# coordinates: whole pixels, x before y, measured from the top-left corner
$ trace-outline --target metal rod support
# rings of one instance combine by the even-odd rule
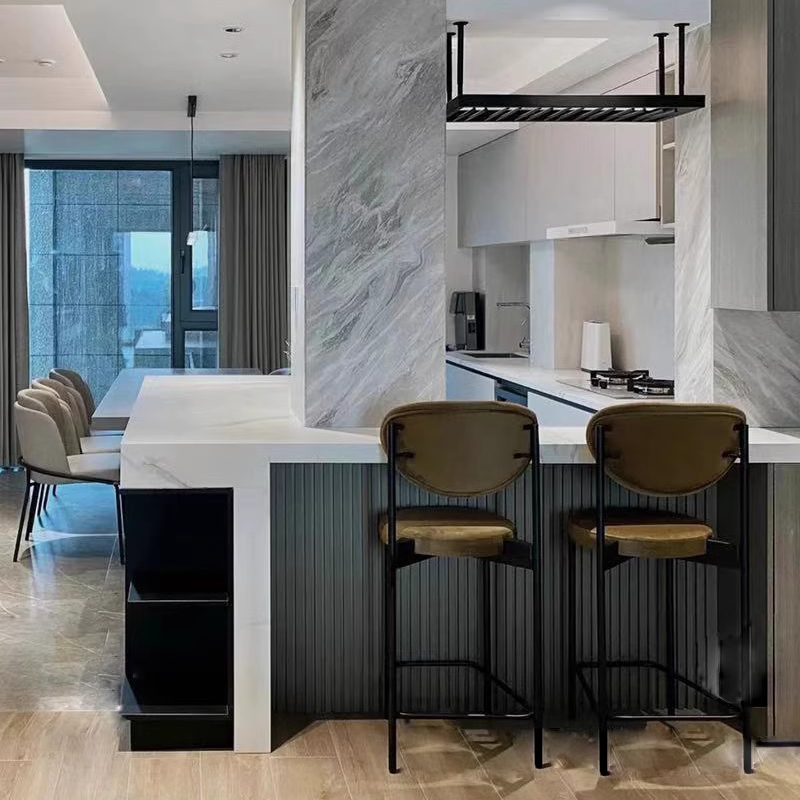
[[[659,95],[666,95],[666,40],[669,35],[666,31],[654,35],[658,40],[658,56],[659,60],[658,73],[658,77]]]
[[[464,55],[465,33],[465,28],[469,23],[465,21],[459,21],[454,23],[457,30],[457,97],[463,95],[464,83]]]
[[[447,98],[448,102],[453,99],[453,40],[455,36],[455,32],[449,30],[446,35],[446,46],[447,86]]]
[[[678,31],[678,87],[677,92],[680,96],[685,94],[686,78],[686,31],[691,23],[676,23],[675,27]]]

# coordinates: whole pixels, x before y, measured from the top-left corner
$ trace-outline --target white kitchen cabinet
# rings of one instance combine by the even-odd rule
[[[448,363],[446,367],[446,400],[465,401],[486,401],[495,399],[495,378],[479,374]]]
[[[614,211],[613,219],[625,221],[660,219],[660,204],[658,179],[659,165],[659,126],[654,124],[617,123],[610,126],[613,133],[613,155],[614,173],[613,177]],[[648,95],[657,93],[657,73],[651,73],[615,89],[613,94]]]
[[[528,408],[535,413],[541,427],[585,427],[594,412],[582,409],[576,406],[536,392],[528,392]]]
[[[527,241],[526,230],[526,194],[527,160],[523,142],[516,133],[512,133],[459,157],[458,197],[459,207],[459,247],[477,247],[502,244],[513,244]]]

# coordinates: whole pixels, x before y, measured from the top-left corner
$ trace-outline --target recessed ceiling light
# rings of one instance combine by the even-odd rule
[[[220,57],[224,59],[232,59],[237,58],[239,54],[236,52],[222,52],[224,53],[220,53]]]
[[[39,66],[49,68],[56,66],[56,62],[54,59],[44,58],[40,58],[35,60]]]
[[[245,29],[241,26],[237,25],[233,25],[224,27],[224,32],[231,34],[236,34],[240,33]]]

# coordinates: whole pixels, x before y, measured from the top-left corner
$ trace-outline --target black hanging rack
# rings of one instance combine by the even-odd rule
[[[658,41],[659,62],[658,69],[658,94],[642,95],[528,95],[516,94],[496,95],[463,93],[464,73],[464,48],[466,21],[453,22],[457,32],[448,32],[447,41],[448,75],[447,94],[447,122],[513,123],[532,122],[661,122],[704,108],[707,100],[704,95],[689,95],[685,93],[686,30],[690,23],[677,23],[678,43],[677,94],[666,94],[666,32],[655,34]],[[456,93],[453,97],[452,40],[454,34],[457,40]]]

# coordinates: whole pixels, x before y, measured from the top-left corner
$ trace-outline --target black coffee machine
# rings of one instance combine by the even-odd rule
[[[484,298],[482,294],[475,292],[454,292],[451,297],[450,312],[455,318],[455,350],[479,351],[485,349],[484,318]]]

